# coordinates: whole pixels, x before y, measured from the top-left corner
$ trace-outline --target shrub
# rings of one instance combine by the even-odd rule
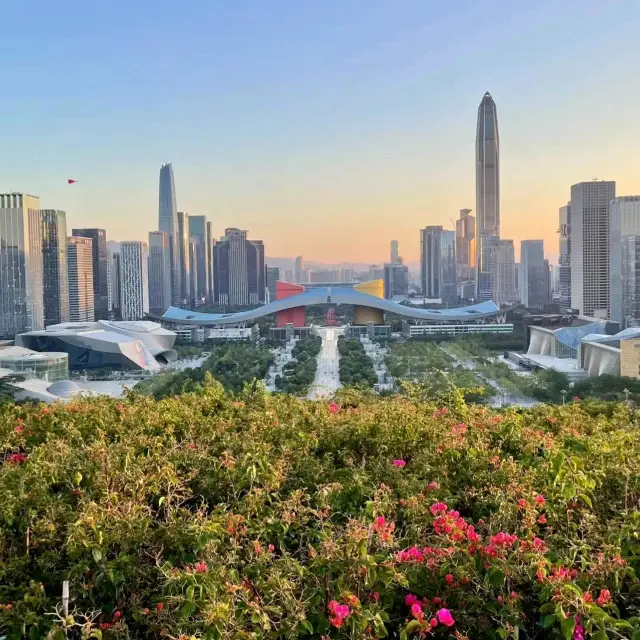
[[[84,399],[54,406],[4,405],[0,411],[0,634],[12,638],[77,637],[128,638],[348,638],[397,637],[520,638],[638,638],[640,599],[636,574],[640,560],[640,441],[637,434],[638,414],[627,405],[585,402],[496,412],[479,405],[466,405],[458,392],[431,401],[420,388],[406,387],[404,395],[385,398],[347,388],[330,404],[308,402],[250,387],[231,397],[208,375],[199,392],[159,400],[132,394],[126,400]],[[70,618],[60,616],[61,585],[70,580]]]

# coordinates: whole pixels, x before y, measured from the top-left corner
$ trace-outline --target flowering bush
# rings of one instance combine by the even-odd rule
[[[0,409],[0,634],[12,638],[256,638],[567,638],[640,638],[640,590],[636,575],[640,562],[640,459],[639,416],[628,404],[582,403],[496,412],[482,406],[466,406],[457,395],[434,403],[409,388],[403,397],[378,398],[363,392],[343,391],[332,405],[267,394],[253,387],[229,397],[217,383],[209,382],[198,392],[158,401],[133,394],[123,401],[88,399],[50,407],[6,405]],[[70,581],[69,615],[62,608],[62,582]]]

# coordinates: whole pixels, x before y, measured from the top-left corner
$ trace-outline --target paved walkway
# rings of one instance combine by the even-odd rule
[[[343,333],[344,329],[335,327],[318,327],[318,333],[322,338],[322,347],[320,352],[317,357],[317,368],[315,380],[307,396],[309,399],[316,400],[332,396],[341,385],[339,378],[339,356],[337,346],[338,337]]]

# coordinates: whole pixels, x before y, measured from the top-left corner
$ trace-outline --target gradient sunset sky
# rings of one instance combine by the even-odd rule
[[[399,239],[401,254],[409,261],[418,260],[420,228],[430,224],[450,225],[461,207],[475,208],[474,149],[477,106],[488,89],[497,103],[501,142],[502,237],[520,239],[544,238],[549,257],[557,257],[557,208],[567,202],[570,184],[596,177],[617,180],[617,195],[640,194],[640,2],[636,0],[247,0],[81,0],[1,0],[0,73],[3,89],[0,104],[0,192],[22,191],[41,196],[41,207],[65,209],[71,226],[104,227],[112,240],[147,239],[147,231],[157,229],[158,170],[165,160],[174,163],[179,210],[208,216],[218,237],[228,225],[248,229],[251,237],[264,239],[269,257],[303,254],[308,260],[378,262],[388,259],[390,239]],[[69,188],[66,178],[80,180]]]

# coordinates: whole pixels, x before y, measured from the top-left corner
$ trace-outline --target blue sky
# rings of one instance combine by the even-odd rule
[[[428,224],[448,224],[460,208],[475,208],[474,145],[476,109],[484,91],[490,90],[498,106],[502,159],[502,236],[518,239],[544,237],[549,254],[556,254],[557,208],[568,199],[570,184],[595,177],[617,180],[619,194],[639,193],[640,105],[640,2],[628,0],[449,1],[421,0],[210,0],[109,2],[3,0],[0,10],[0,73],[5,91],[0,112],[0,191],[25,191],[41,196],[41,206],[66,209],[71,225],[105,226],[111,239],[142,239],[156,226],[158,170],[163,161],[173,161],[180,210],[209,215],[219,236],[227,225],[248,228],[253,237],[265,239],[269,256],[303,254],[311,259],[381,261],[387,256],[389,239],[396,237],[409,261],[418,258],[418,229]],[[68,176],[81,182],[68,188]]]

